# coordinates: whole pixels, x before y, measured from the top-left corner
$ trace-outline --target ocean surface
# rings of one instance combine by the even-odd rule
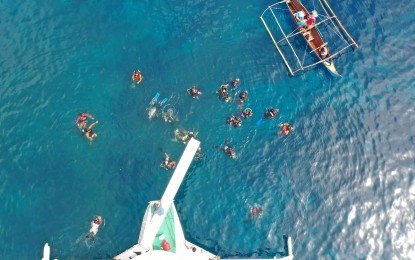
[[[351,48],[334,60],[343,78],[333,78],[320,64],[292,78],[259,18],[271,1],[204,0],[92,1],[71,0],[17,1],[2,0],[0,4],[0,153],[0,259],[40,259],[45,242],[51,245],[53,259],[109,259],[136,243],[147,202],[161,197],[171,175],[159,166],[165,150],[177,161],[186,146],[171,140],[175,128],[197,130],[204,154],[203,159],[193,163],[176,197],[175,202],[188,240],[225,258],[269,258],[286,254],[284,235],[292,236],[295,259],[415,259],[415,68],[413,59],[415,52],[414,1],[328,1],[360,49]],[[250,91],[245,107],[253,108],[254,116],[235,129],[225,124],[226,118],[238,110],[236,102],[222,103],[214,93],[220,85],[235,77],[242,79],[240,89]],[[158,91],[161,98],[169,97],[169,104],[180,120],[172,124],[146,118],[149,102]],[[100,123],[93,128],[98,135],[91,144],[74,125],[78,113],[83,111],[92,114]],[[102,215],[105,222],[93,244],[87,244],[84,239],[94,215]],[[213,146],[223,146],[227,137],[239,156],[233,161]],[[257,124],[265,109],[274,106],[279,108],[278,118]],[[263,205],[264,215],[254,221],[245,221],[252,205]],[[278,124],[288,121],[295,129],[289,136],[277,136]],[[194,84],[204,92],[199,100],[192,100],[185,90]],[[144,79],[139,86],[132,87],[131,74],[136,68],[142,71]],[[305,5],[312,9],[319,1],[306,1]]]

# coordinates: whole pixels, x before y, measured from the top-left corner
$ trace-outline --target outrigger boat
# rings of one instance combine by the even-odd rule
[[[322,63],[332,75],[341,77],[334,64],[333,58],[349,47],[354,46],[358,48],[357,44],[342,25],[326,1],[327,0],[319,0],[324,12],[328,17],[316,23],[314,19],[318,16],[316,11],[309,12],[305,6],[298,0],[284,0],[268,7],[260,17],[273,41],[277,49],[281,55],[291,74],[292,75],[299,71],[317,64]],[[335,53],[329,53],[327,46],[327,42],[325,43],[317,26],[328,21],[335,27],[335,31],[348,45]],[[298,57],[294,49],[289,40],[289,38],[301,34],[311,49],[310,53],[314,52],[318,59],[315,63],[304,66]],[[285,34],[279,21],[273,10],[278,10],[274,7],[280,4],[286,4],[289,12],[296,25],[296,30],[289,34]],[[270,11],[275,19],[284,37],[280,40],[276,41],[272,33],[264,19],[264,14],[268,11]],[[299,64],[299,69],[295,70],[292,69],[282,51],[279,44],[286,41],[294,53],[294,54]],[[345,39],[339,29],[334,22],[335,20],[348,40]],[[313,19],[310,23],[303,18]],[[323,6],[323,2],[326,7]]]
[[[307,43],[315,54],[321,60],[323,64],[329,71],[331,73],[336,76],[341,76],[337,71],[334,65],[333,59],[330,55],[322,38],[315,24],[309,26],[306,24],[303,26],[299,25],[303,23],[301,20],[301,14],[305,14],[305,17],[312,17],[313,15],[309,13],[307,9],[297,0],[287,0],[286,2],[292,17],[297,25],[299,30],[303,36]],[[326,50],[326,55],[323,56],[321,51],[324,47]]]

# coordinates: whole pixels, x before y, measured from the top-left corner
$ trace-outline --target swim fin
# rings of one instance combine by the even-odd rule
[[[153,105],[156,103],[160,95],[161,94],[157,92],[156,94],[151,101],[150,104]]]
[[[160,105],[161,105],[165,104],[168,100],[168,98],[164,98],[160,103]]]
[[[259,119],[261,120],[258,120],[256,124],[258,125],[256,126],[260,126],[262,123],[263,119]]]

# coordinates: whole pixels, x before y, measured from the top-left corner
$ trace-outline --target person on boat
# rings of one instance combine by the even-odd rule
[[[247,109],[244,109],[240,115],[240,116],[242,119],[246,119],[250,118],[253,114],[252,110],[249,108],[245,108]]]
[[[78,119],[77,117],[76,123],[79,129],[84,129],[86,127],[87,119],[88,118],[89,118],[93,120],[94,120],[94,117],[92,115],[82,112],[78,114]]]
[[[196,99],[194,98],[199,98],[199,97],[202,93],[201,91],[194,86],[190,87],[192,88],[187,89],[187,91],[192,97],[192,98]]]
[[[93,133],[93,129],[92,129],[94,125],[98,124],[98,121],[96,121],[83,131],[85,135],[88,140],[93,141],[93,140],[97,135],[94,131]]]
[[[160,167],[162,167],[166,170],[171,170],[175,168],[176,164],[176,162],[172,160],[171,159],[167,153],[165,153],[165,157],[164,161],[160,164]]]
[[[239,95],[240,101],[242,103],[247,100],[248,96],[248,91],[244,90],[246,91],[242,91]]]
[[[137,70],[133,72],[132,79],[134,81],[138,84],[140,84],[143,78],[143,77],[140,70]]]
[[[229,95],[228,89],[229,85],[227,84],[225,85],[221,85],[220,89],[216,92],[222,100],[228,101]]]
[[[166,251],[169,251],[171,248],[170,244],[167,242],[168,241],[164,239],[161,244],[161,248]]]
[[[264,113],[263,118],[263,119],[267,119],[271,118],[272,119],[276,117],[279,111],[277,108],[269,108],[271,109],[266,109],[268,110]]]
[[[234,127],[241,127],[242,123],[242,121],[238,116],[234,115],[232,117],[228,118],[227,123],[228,124]]]
[[[306,24],[306,22],[304,18],[305,17],[305,13],[302,11],[300,11],[296,13],[295,16],[296,17],[298,26],[305,26]]]
[[[312,27],[315,23],[315,17],[312,15],[308,15],[307,18],[306,22],[307,26],[309,29],[312,28]]]
[[[292,127],[291,125],[287,123],[284,123],[280,125],[280,131],[277,132],[278,137],[279,136],[283,134],[287,135],[292,131]]]
[[[100,226],[102,225],[103,221],[102,217],[100,216],[96,216],[91,222],[91,227],[88,234],[87,234],[86,238],[91,239],[93,239],[97,234]]]
[[[321,59],[325,59],[328,53],[327,47],[325,46],[324,46],[320,48],[320,53]]]
[[[227,84],[230,86],[231,90],[236,90],[236,88],[240,85],[240,81],[241,82],[239,78],[236,78],[232,80]]]

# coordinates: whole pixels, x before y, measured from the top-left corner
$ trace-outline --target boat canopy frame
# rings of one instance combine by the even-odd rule
[[[262,14],[260,18],[264,25],[275,46],[277,50],[281,56],[291,75],[294,76],[298,72],[314,66],[323,62],[325,60],[320,60],[314,63],[310,64],[304,66],[293,47],[289,40],[289,39],[293,37],[304,32],[298,28],[288,34],[285,33],[278,19],[273,10],[278,5],[282,4],[286,4],[290,2],[290,0],[283,0],[267,7]],[[359,48],[358,44],[354,40],[347,31],[329,5],[326,0],[319,0],[321,7],[326,15],[326,18],[320,21],[313,25],[314,27],[327,22],[331,22],[336,32],[347,44],[346,46],[332,54],[330,54],[330,57],[333,58],[345,51],[347,49],[353,46]],[[266,11],[270,11],[275,20],[277,25],[283,36],[283,38],[279,40],[275,39],[269,27],[264,18],[264,15],[268,12]],[[292,51],[299,66],[299,69],[293,69],[290,65],[282,50],[279,45],[284,42],[287,43]],[[348,38],[346,39],[343,37],[341,31]],[[327,45],[327,42],[322,45]]]

